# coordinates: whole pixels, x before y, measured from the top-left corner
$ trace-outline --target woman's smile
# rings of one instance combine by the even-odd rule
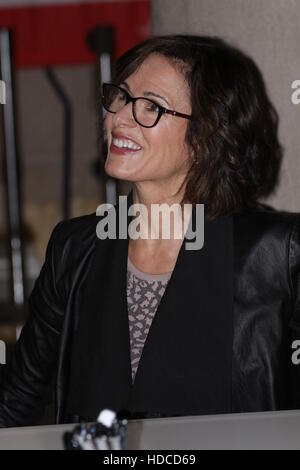
[[[115,153],[119,155],[123,155],[135,153],[139,152],[142,148],[138,143],[129,138],[124,135],[114,132],[112,132],[112,138],[109,150],[111,153]]]

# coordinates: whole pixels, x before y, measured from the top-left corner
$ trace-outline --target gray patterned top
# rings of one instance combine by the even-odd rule
[[[128,258],[127,271],[127,298],[130,336],[131,358],[132,378],[132,382],[134,382],[135,377],[145,341],[158,306],[172,273],[171,272],[160,274],[149,274],[138,270]]]

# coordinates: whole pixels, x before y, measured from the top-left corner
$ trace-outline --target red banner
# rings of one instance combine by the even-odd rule
[[[150,0],[108,2],[76,4],[68,3],[60,5],[7,7],[0,7],[0,27],[8,27],[13,30],[14,46],[14,63],[18,67],[77,64],[83,64],[95,62],[95,56],[87,46],[86,37],[88,32],[96,26],[109,25],[115,27],[115,58],[137,43],[151,35],[151,17]]]

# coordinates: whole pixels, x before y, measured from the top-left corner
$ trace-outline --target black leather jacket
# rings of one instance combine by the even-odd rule
[[[125,409],[137,416],[165,416],[272,410],[300,408],[300,366],[292,362],[292,342],[300,338],[300,215],[256,208],[231,217],[221,217],[205,225],[205,246],[199,251],[181,250],[174,270],[148,334],[134,384],[131,383],[131,370],[126,295],[127,239],[99,240],[96,235],[97,216],[92,214],[60,222],[53,231],[47,249],[45,262],[29,299],[29,317],[14,351],[10,364],[6,366],[1,386],[0,426],[30,425],[39,423],[44,410],[45,396],[50,383],[54,382],[57,423],[72,422],[82,419],[94,420],[101,409],[106,406],[116,409]]]

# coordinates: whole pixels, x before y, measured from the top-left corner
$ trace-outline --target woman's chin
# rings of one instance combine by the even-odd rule
[[[113,162],[106,161],[105,167],[105,171],[108,176],[121,180],[134,181],[136,176],[136,171],[134,170],[126,169],[119,164],[117,164]]]

